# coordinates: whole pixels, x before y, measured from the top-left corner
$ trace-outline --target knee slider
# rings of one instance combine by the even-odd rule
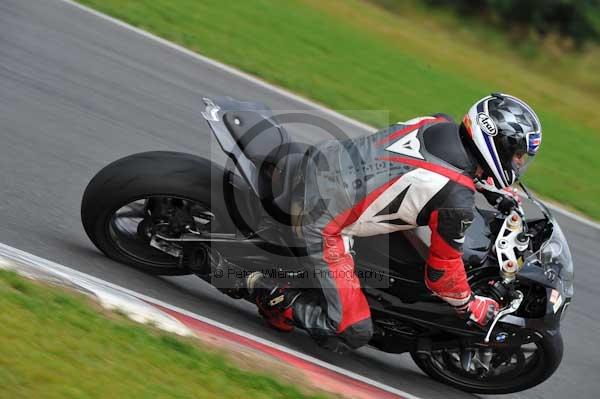
[[[347,343],[347,345],[353,349],[356,349],[365,345],[370,341],[373,335],[373,327],[372,322],[370,318],[368,318],[352,325],[348,327],[342,332],[338,335]]]

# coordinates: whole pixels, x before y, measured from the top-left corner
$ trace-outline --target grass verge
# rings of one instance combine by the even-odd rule
[[[543,150],[529,172],[526,181],[534,190],[551,199],[564,203],[600,220],[600,186],[597,182],[600,166],[597,150],[600,146],[600,81],[596,71],[600,63],[597,48],[579,57],[570,55],[544,56],[528,59],[522,56],[523,50],[513,51],[504,39],[480,26],[460,26],[448,15],[408,5],[394,12],[389,12],[370,3],[357,0],[331,1],[309,0],[255,0],[228,2],[212,0],[77,0],[82,3],[185,46],[316,100],[334,109],[389,110],[393,121],[436,112],[447,112],[459,118],[474,101],[492,91],[503,91],[525,98],[538,111],[545,129]],[[348,112],[350,116],[360,118],[365,115]]]
[[[242,370],[222,355],[199,347],[194,341],[172,336],[132,322],[114,313],[101,312],[93,307],[85,297],[57,288],[34,283],[24,279],[11,272],[0,270],[0,387],[0,397],[7,398],[250,398],[325,398],[325,396],[312,396],[291,385],[287,385],[268,376]]]

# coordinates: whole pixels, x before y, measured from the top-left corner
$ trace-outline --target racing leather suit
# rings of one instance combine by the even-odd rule
[[[359,347],[369,342],[373,331],[369,307],[354,270],[353,258],[350,252],[352,236],[370,236],[428,225],[432,232],[430,250],[426,264],[425,284],[437,295],[456,308],[466,307],[472,295],[462,261],[462,247],[465,231],[473,220],[475,186],[473,181],[477,162],[463,146],[459,134],[459,127],[447,116],[440,114],[395,124],[371,135],[344,141],[328,141],[309,149],[304,171],[303,207],[299,235],[305,245],[322,295],[299,295],[286,312],[296,325],[306,330],[323,345],[333,347],[341,342],[353,348]]]

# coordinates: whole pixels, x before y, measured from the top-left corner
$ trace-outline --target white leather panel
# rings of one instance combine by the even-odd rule
[[[405,174],[393,184],[374,201],[353,224],[344,228],[343,233],[352,236],[368,236],[380,234],[387,234],[395,231],[404,230],[416,227],[418,214],[429,201],[434,196],[448,183],[449,179],[434,172],[419,168]],[[407,188],[408,189],[398,211],[392,214],[376,215],[386,207]],[[400,219],[408,224],[405,225],[385,223],[386,220],[395,220]]]

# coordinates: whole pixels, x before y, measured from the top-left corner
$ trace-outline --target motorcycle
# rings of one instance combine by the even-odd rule
[[[81,215],[84,228],[91,241],[110,258],[156,275],[197,275],[230,296],[239,297],[236,290],[217,278],[223,264],[243,272],[272,270],[276,278],[290,282],[306,271],[298,258],[301,251],[293,237],[295,222],[290,219],[290,183],[301,169],[305,147],[291,141],[283,126],[266,106],[224,98],[205,99],[204,118],[229,162],[223,167],[207,159],[190,154],[160,151],[135,154],[115,161],[98,172],[86,188],[81,204]],[[487,394],[513,393],[536,386],[551,376],[560,364],[564,351],[559,325],[573,297],[573,263],[567,242],[552,213],[523,186],[528,213],[521,207],[506,215],[492,209],[477,206],[473,223],[467,228],[464,245],[464,262],[469,282],[475,293],[494,298],[502,307],[495,319],[484,328],[468,324],[424,286],[423,279],[428,237],[419,229],[392,233],[387,241],[377,237],[354,238],[356,270],[371,309],[374,333],[370,346],[389,353],[409,353],[417,366],[434,379],[468,392]],[[386,284],[373,284],[374,275]]]

